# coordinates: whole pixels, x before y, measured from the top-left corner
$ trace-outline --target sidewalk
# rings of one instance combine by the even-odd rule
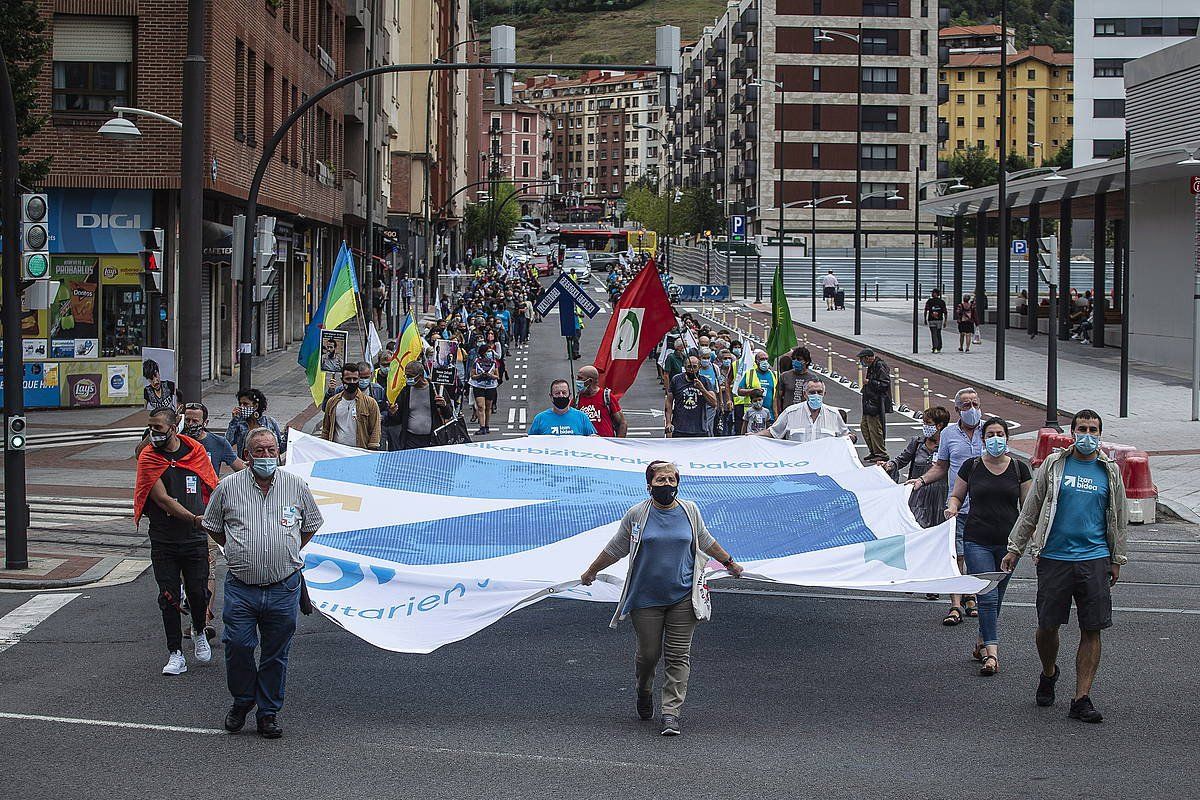
[[[1074,341],[1059,342],[1058,406],[1067,415],[1081,408],[1093,408],[1104,417],[1104,440],[1134,445],[1150,453],[1152,474],[1160,492],[1160,503],[1192,523],[1200,520],[1200,423],[1190,421],[1190,375],[1180,371],[1135,362],[1130,365],[1130,417],[1119,418],[1119,349],[1096,348]],[[944,352],[930,354],[930,333],[923,325],[919,331],[921,353],[912,354],[912,302],[894,298],[863,304],[861,336],[853,336],[853,310],[828,312],[819,304],[816,324],[811,323],[811,307],[807,297],[790,303],[793,322],[800,328],[834,335],[849,342],[876,349],[889,361],[912,364],[1045,409],[1046,389],[1046,337],[1041,335],[1031,340],[1023,329],[1007,330],[1005,381],[995,381],[995,326],[982,327],[983,344],[972,345],[970,353],[957,352],[957,332],[952,323],[944,332]],[[769,304],[744,303],[752,310],[769,313]],[[1020,436],[1034,437],[1034,431]]]

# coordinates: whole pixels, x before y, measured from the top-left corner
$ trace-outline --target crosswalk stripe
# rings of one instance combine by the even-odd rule
[[[62,723],[81,725],[173,732],[213,735],[228,735],[224,729],[191,727],[104,720],[99,720],[4,712],[0,712],[0,718],[6,719]]]
[[[79,596],[79,593],[56,593],[52,594],[39,594],[0,619],[0,653],[18,643],[20,639],[52,614]]]

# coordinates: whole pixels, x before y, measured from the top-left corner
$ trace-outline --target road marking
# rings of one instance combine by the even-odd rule
[[[519,409],[519,421],[522,426],[526,425],[527,419],[527,410],[524,406]]]
[[[556,756],[498,751],[475,750],[454,748],[442,748],[388,744],[393,749],[407,752],[437,755],[458,755],[543,763],[577,764],[579,765],[664,770],[668,767],[642,762],[626,762],[601,759]]]
[[[510,407],[508,410],[508,418],[509,428],[515,422],[516,408]]]
[[[18,643],[20,639],[52,614],[79,596],[81,593],[58,593],[54,594],[39,594],[0,619],[0,653]]]
[[[0,712],[0,718],[7,719],[61,723],[81,725],[145,730],[210,735],[229,735],[224,729],[210,728],[204,728],[118,721],[75,718]]]

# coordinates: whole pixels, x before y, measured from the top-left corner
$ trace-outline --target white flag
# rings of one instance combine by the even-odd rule
[[[383,351],[383,347],[381,341],[373,321],[368,324],[368,334],[364,356],[364,360],[373,364],[376,356]]]

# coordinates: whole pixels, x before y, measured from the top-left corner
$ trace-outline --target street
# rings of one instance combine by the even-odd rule
[[[903,595],[866,595],[723,581],[714,602],[714,619],[698,628],[683,738],[667,740],[633,714],[633,632],[628,624],[610,631],[608,606],[555,599],[512,614],[479,634],[428,655],[403,655],[377,650],[319,615],[302,618],[292,652],[281,742],[265,742],[249,731],[233,737],[220,729],[228,699],[219,644],[212,662],[171,678],[158,674],[164,652],[154,584],[148,572],[129,583],[54,592],[0,592],[0,748],[12,796],[129,797],[216,793],[234,786],[247,794],[352,797],[398,794],[419,798],[679,796],[698,780],[705,796],[961,797],[967,783],[1000,797],[1034,796],[1180,797],[1191,791],[1191,683],[1188,665],[1197,640],[1200,594],[1192,569],[1200,553],[1200,530],[1187,524],[1163,523],[1132,528],[1130,561],[1115,592],[1116,614],[1094,693],[1106,723],[1087,727],[1065,717],[1076,633],[1065,627],[1059,703],[1045,710],[1032,703],[1038,665],[1032,644],[1034,582],[1026,559],[1005,600],[1000,675],[981,679],[969,655],[976,623],[944,629],[945,602]],[[555,316],[534,327],[528,351],[518,349],[491,439],[521,435],[522,423],[544,408],[550,380],[570,375]],[[661,391],[649,362],[623,402],[634,437],[662,436]],[[584,358],[594,355],[610,311],[606,303],[582,334]],[[830,401],[858,417],[858,394],[843,385],[830,385]],[[13,632],[11,612],[40,597],[29,632]],[[915,424],[893,415],[888,448],[895,453]],[[48,598],[77,595],[39,621]],[[1154,765],[1154,780],[1128,768],[1132,764]]]

